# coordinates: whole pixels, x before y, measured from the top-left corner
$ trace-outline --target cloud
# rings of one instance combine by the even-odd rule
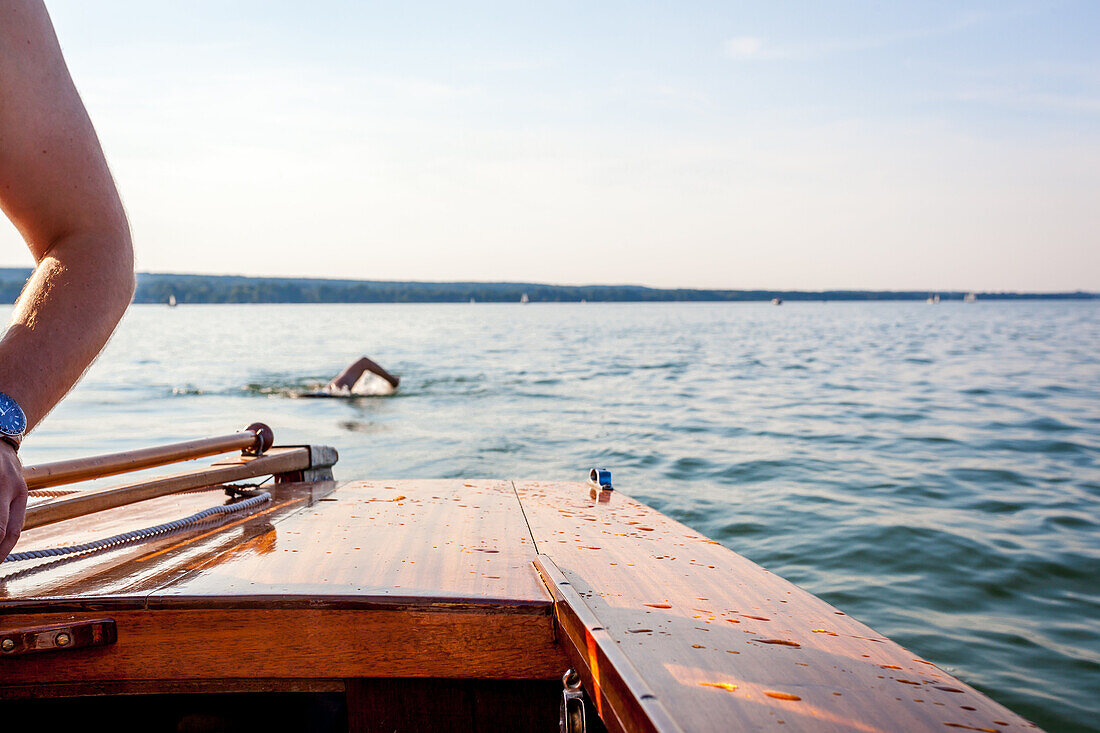
[[[966,103],[976,103],[1008,106],[1030,111],[1040,109],[1056,111],[1093,113],[1100,112],[1100,97],[1083,94],[1058,94],[1026,91],[1013,88],[990,88],[966,90],[955,95],[956,100]]]
[[[729,39],[725,43],[725,51],[726,55],[736,59],[749,59],[759,57],[764,47],[764,40],[760,38],[747,36],[741,36]]]
[[[905,29],[893,32],[855,37],[822,38],[808,41],[781,43],[769,43],[762,38],[751,36],[740,36],[728,39],[724,44],[725,55],[736,60],[810,60],[836,54],[855,52],[884,48],[898,44],[960,33],[986,22],[995,16],[983,13],[967,13],[939,25]],[[1013,17],[1018,12],[1003,13],[1003,17]]]

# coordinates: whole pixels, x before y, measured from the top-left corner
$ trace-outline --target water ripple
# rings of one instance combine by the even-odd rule
[[[83,383],[24,446],[28,460],[38,461],[235,430],[257,419],[271,423],[283,443],[323,442],[340,448],[339,477],[530,477],[581,480],[592,464],[612,467],[617,486],[823,597],[1050,730],[1097,730],[1100,708],[1100,302],[980,304],[881,303],[710,304],[510,306],[422,305],[135,307]],[[288,399],[322,384],[364,352],[403,377],[395,396],[354,400]],[[263,323],[255,329],[225,329],[225,322]]]

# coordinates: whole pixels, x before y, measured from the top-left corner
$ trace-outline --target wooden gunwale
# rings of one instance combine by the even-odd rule
[[[104,455],[87,457],[23,467],[23,476],[29,489],[45,488],[130,472],[173,463],[251,448],[256,445],[258,438],[256,433],[246,431],[232,434]]]
[[[596,700],[597,711],[609,730],[633,733],[637,731],[679,733],[683,730],[664,707],[655,693],[646,683],[591,609],[549,556],[540,554],[533,563],[554,599],[554,614],[559,637],[585,687]]]
[[[942,730],[947,727],[1000,732],[1036,730],[1034,725],[949,674],[795,585],[619,491],[594,496],[589,486],[575,482],[514,482],[539,553],[536,566],[545,577],[557,577],[557,583],[546,585],[555,596],[559,633],[609,728],[629,730],[665,730],[664,721],[628,717],[641,709],[645,695],[654,694],[678,727],[688,730],[760,730],[782,722],[786,730],[883,732],[897,730]],[[630,666],[620,665],[620,653]]]
[[[194,470],[102,490],[81,492],[29,507],[24,525],[25,530],[103,510],[122,506],[157,497],[203,487],[264,475],[285,473],[310,468],[309,448],[275,448],[258,457],[245,457],[239,462],[228,464],[216,464],[208,468]]]

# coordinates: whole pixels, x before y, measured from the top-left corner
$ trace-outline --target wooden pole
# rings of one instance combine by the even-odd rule
[[[254,449],[262,439],[257,431],[246,430],[234,434],[183,442],[150,448],[29,466],[23,468],[23,475],[29,489],[44,488],[130,472],[152,467],[239,450]]]
[[[260,457],[244,457],[235,462],[217,463],[210,467],[96,491],[84,491],[29,507],[23,529],[29,529],[100,511],[183,491],[270,474],[278,474],[308,469],[310,465],[310,449],[306,447],[274,448]]]

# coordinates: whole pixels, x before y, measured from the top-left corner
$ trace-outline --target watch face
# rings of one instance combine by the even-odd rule
[[[0,392],[0,432],[12,436],[22,435],[26,429],[26,418],[21,408],[15,400],[5,393]]]

